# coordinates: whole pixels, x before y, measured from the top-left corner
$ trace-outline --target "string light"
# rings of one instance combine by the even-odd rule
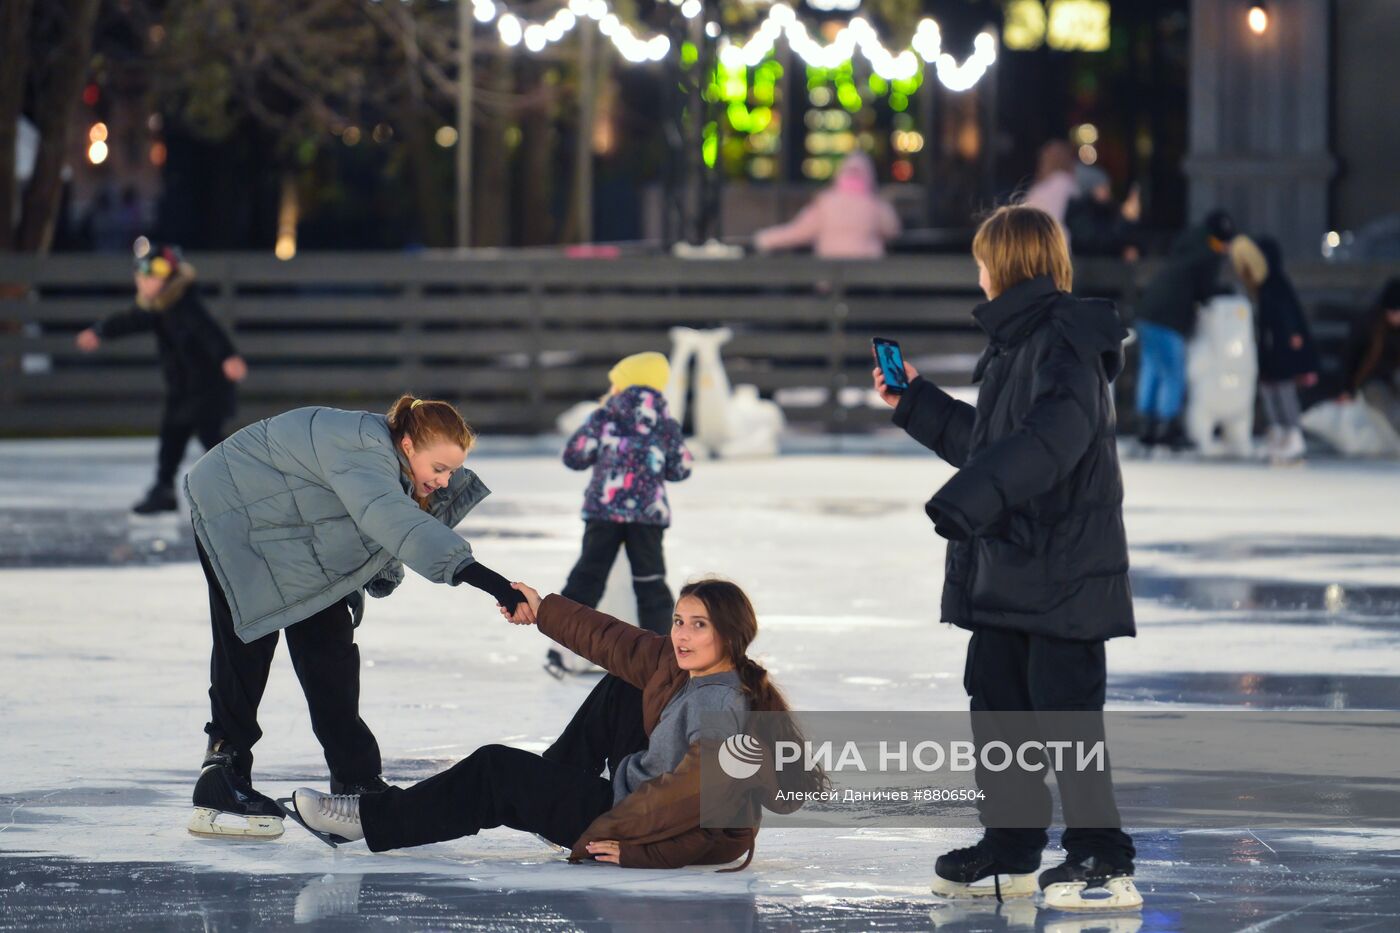
[[[559,10],[548,20],[542,23],[527,22],[509,11],[505,5],[494,0],[473,0],[473,15],[479,23],[495,22],[500,41],[509,48],[523,44],[530,52],[540,52],[549,45],[560,41],[574,29],[583,17],[598,22],[599,31],[612,41],[618,52],[628,61],[638,63],[663,60],[670,51],[670,41],[664,34],[645,39],[640,38],[611,12],[606,0],[570,0],[568,6]]]
[[[923,19],[919,23],[909,49],[895,53],[885,47],[868,21],[858,15],[837,32],[829,44],[823,45],[812,38],[790,6],[776,5],[747,43],[737,44],[723,39],[720,59],[729,67],[755,67],[771,53],[779,38],[786,38],[793,51],[810,67],[835,68],[848,61],[859,51],[869,62],[876,74],[887,81],[906,80],[919,72],[919,59],[934,66],[939,79],[950,91],[965,91],[977,83],[996,58],[996,39],[986,31],[975,38],[973,54],[960,66],[951,54],[942,51],[941,31],[932,19]]]
[[[977,84],[996,59],[996,37],[987,31],[976,37],[972,54],[961,64],[942,48],[941,31],[932,19],[921,19],[908,49],[896,51],[885,47],[869,20],[855,15],[826,45],[814,38],[791,6],[776,3],[748,40],[740,43],[719,35],[721,59],[728,68],[756,67],[770,55],[779,39],[785,39],[795,54],[808,66],[829,69],[844,65],[858,52],[867,59],[875,73],[887,81],[906,80],[918,73],[922,63],[933,65],[939,81],[951,91],[965,91]],[[572,0],[545,23],[526,23],[497,0],[473,0],[474,16],[481,23],[495,22],[502,43],[512,48],[523,44],[532,52],[542,51],[547,45],[561,41],[584,17],[592,20],[626,60],[633,63],[660,62],[671,52],[671,42],[664,34],[642,39],[612,12],[606,0]],[[668,0],[689,20],[704,12],[702,0]],[[826,12],[858,8],[860,0],[817,0],[813,7]],[[716,39],[716,24],[707,24],[706,33]]]
[[[500,17],[497,23],[498,32],[503,43],[509,47],[515,47],[521,43],[523,36],[523,29],[519,19],[512,14],[506,13]]]

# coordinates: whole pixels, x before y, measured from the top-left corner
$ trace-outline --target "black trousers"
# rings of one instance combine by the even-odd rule
[[[313,730],[323,749],[330,772],[339,782],[356,783],[379,776],[382,769],[380,751],[375,737],[358,713],[360,656],[353,639],[351,612],[345,599],[285,629],[289,654],[306,698]],[[203,548],[196,540],[199,557],[208,583],[213,639],[210,694],[211,718],[204,731],[213,739],[225,739],[240,752],[235,762],[247,777],[251,775],[252,748],[263,735],[256,717],[279,638],[277,631],[246,644],[235,633],[230,610]]]
[[[572,847],[591,822],[613,806],[612,781],[600,776],[605,764],[611,774],[625,756],[646,747],[647,737],[643,726],[641,690],[609,674],[598,683],[554,744],[541,755],[502,745],[485,745],[449,769],[406,789],[395,788],[361,797],[360,810],[367,846],[374,851],[427,844],[476,834],[483,829],[502,826],[539,834],[559,845]]]
[[[1023,741],[1070,738],[1091,743],[1104,739],[1102,715],[1106,681],[1104,643],[1067,640],[990,627],[976,628],[969,643],[964,682],[971,704],[974,741],[980,749],[992,741],[1002,741],[1015,750]],[[985,838],[995,851],[1015,862],[1024,860],[1046,847],[1053,804],[1045,779],[1046,770],[1028,771],[1013,767],[998,772],[983,767],[980,754],[975,777],[987,800],[979,802],[983,823],[1003,822],[1008,811],[1026,820],[1012,829],[994,825],[985,829]],[[1062,846],[1073,856],[1099,855],[1130,863],[1136,853],[1130,837],[1123,832],[1114,799],[1110,768],[1079,771],[1073,765],[1073,755],[1066,755],[1067,768],[1055,772],[1065,818]],[[1076,712],[1073,717],[1033,716],[1029,713]],[[1066,730],[1064,734],[1046,735],[1052,729]]]
[[[604,593],[608,577],[620,548],[625,546],[633,577],[633,584],[641,627],[658,634],[669,635],[672,623],[674,602],[665,578],[666,571],[662,543],[665,529],[661,526],[588,520],[585,525],[581,554],[570,574],[561,595],[583,605],[596,608]]]
[[[207,451],[227,438],[224,426],[227,416],[225,407],[166,403],[160,426],[156,486],[172,487],[190,438],[197,436]]]

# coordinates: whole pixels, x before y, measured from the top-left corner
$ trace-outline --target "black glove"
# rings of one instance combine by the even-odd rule
[[[454,583],[466,583],[491,595],[512,615],[516,608],[525,598],[522,593],[511,586],[509,580],[477,561],[473,561],[460,568],[454,576]]]

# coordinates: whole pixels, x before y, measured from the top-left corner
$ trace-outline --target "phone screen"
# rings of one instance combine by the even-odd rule
[[[873,343],[877,362],[884,375],[886,385],[893,391],[902,391],[908,388],[908,384],[905,372],[901,349],[898,343],[880,338],[874,338]]]

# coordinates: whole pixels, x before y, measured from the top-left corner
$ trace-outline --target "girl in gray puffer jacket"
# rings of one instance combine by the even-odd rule
[[[203,835],[276,837],[282,833],[282,808],[251,786],[252,747],[262,735],[256,717],[280,631],[286,629],[288,649],[308,703],[313,729],[324,751],[336,793],[384,789],[377,740],[358,714],[359,656],[352,634],[364,611],[363,590],[378,598],[389,594],[402,579],[404,563],[432,581],[455,585],[464,581],[489,593],[513,614],[523,599],[505,579],[475,560],[470,544],[451,529],[490,492],[463,463],[476,438],[452,405],[403,396],[386,415],[321,408],[301,408],[249,425],[197,461],[185,479],[199,557],[208,582],[213,636],[208,750],[195,790],[190,832]]]

